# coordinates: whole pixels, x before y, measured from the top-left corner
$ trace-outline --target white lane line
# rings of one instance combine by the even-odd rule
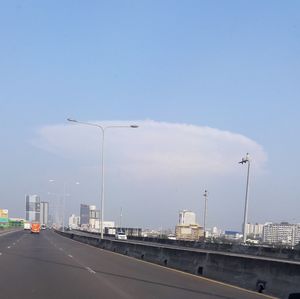
[[[71,258],[73,258],[73,256],[69,254],[67,255]]]
[[[10,249],[12,247],[9,246],[6,248]]]
[[[0,253],[0,257],[2,255],[1,251]]]
[[[89,267],[85,267],[86,269],[86,271],[87,269],[89,273],[90,272],[92,274],[96,274],[96,272]]]

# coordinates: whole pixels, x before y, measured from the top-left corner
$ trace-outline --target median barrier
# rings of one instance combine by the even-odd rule
[[[287,299],[291,293],[300,293],[300,262],[267,258],[259,256],[250,256],[236,253],[211,251],[200,248],[179,248],[169,244],[141,243],[132,240],[122,241],[111,239],[106,239],[100,240],[98,235],[81,235],[75,232],[62,232],[56,231],[60,234],[71,239],[108,250],[142,260],[194,274],[241,287],[250,290],[276,296],[283,299]]]

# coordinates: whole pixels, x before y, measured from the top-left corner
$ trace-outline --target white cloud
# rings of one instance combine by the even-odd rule
[[[159,176],[173,173],[187,176],[196,175],[223,175],[232,173],[237,170],[237,163],[246,152],[250,153],[257,171],[262,171],[267,156],[262,147],[254,141],[242,135],[213,128],[183,124],[178,124],[146,120],[142,121],[119,122],[119,121],[101,123],[105,125],[119,124],[117,125],[139,124],[139,129],[110,129],[106,131],[105,140],[105,160],[111,170],[115,168],[139,177]],[[101,142],[101,131],[96,128],[72,124],[44,126],[38,130],[38,135],[34,142],[35,145],[43,149],[69,158],[74,158],[77,162],[98,161],[100,156]]]

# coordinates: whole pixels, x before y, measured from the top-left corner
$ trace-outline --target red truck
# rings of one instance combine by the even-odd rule
[[[31,225],[31,233],[40,233],[40,231],[41,227],[39,222],[32,222]]]

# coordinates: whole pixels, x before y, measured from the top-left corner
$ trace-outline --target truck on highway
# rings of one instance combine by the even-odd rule
[[[41,226],[39,222],[31,222],[31,233],[38,233],[36,234],[40,233]]]

